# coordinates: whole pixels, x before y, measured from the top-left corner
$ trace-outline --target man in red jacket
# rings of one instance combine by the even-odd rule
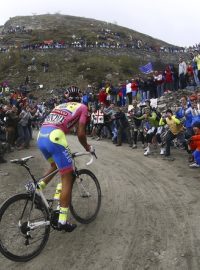
[[[106,100],[107,96],[104,86],[100,91],[99,93],[98,100],[100,104],[104,103],[102,104],[106,105]]]
[[[173,90],[173,79],[171,70],[169,66],[170,65],[166,66],[165,73],[165,91],[168,93]]]
[[[137,99],[138,85],[137,81],[134,79],[132,79],[131,83],[131,87],[133,100],[136,100]]]

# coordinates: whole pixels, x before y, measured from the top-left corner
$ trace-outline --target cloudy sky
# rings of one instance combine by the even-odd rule
[[[58,12],[65,15],[71,15],[97,19],[118,24],[160,39],[175,45],[186,46],[193,45],[200,42],[199,27],[200,0],[119,0],[41,0],[1,0],[0,17],[0,25],[2,25],[11,17],[22,15],[43,14],[49,13],[52,14]]]

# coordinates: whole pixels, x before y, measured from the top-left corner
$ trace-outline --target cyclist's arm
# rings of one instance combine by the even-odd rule
[[[89,146],[87,142],[86,131],[86,125],[83,123],[79,123],[78,127],[77,136],[78,134],[78,139],[81,144],[85,149],[87,151],[91,150],[90,149],[90,144]]]

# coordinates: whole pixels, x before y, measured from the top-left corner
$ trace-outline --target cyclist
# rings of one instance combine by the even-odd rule
[[[78,123],[77,134],[79,141],[86,151],[92,152],[92,148],[87,142],[86,131],[86,125],[88,114],[88,110],[85,105],[80,103],[81,101],[81,93],[78,87],[72,86],[67,89],[66,96],[68,102],[56,106],[46,118],[43,123],[38,136],[38,144],[39,148],[46,159],[50,162],[51,166],[49,170],[46,175],[52,172],[58,168],[61,175],[62,183],[62,189],[60,197],[60,211],[58,221],[58,230],[64,230],[70,232],[76,228],[76,224],[70,223],[68,218],[69,206],[71,197],[72,183],[72,176],[73,168],[71,154],[66,138],[66,134]],[[47,178],[39,184],[39,188],[44,189],[46,185],[50,182],[54,175]]]

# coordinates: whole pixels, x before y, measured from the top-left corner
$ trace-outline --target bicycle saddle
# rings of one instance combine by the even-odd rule
[[[10,160],[11,163],[21,164],[20,165],[26,164],[29,159],[34,158],[33,156],[30,156],[26,157],[19,159]]]

